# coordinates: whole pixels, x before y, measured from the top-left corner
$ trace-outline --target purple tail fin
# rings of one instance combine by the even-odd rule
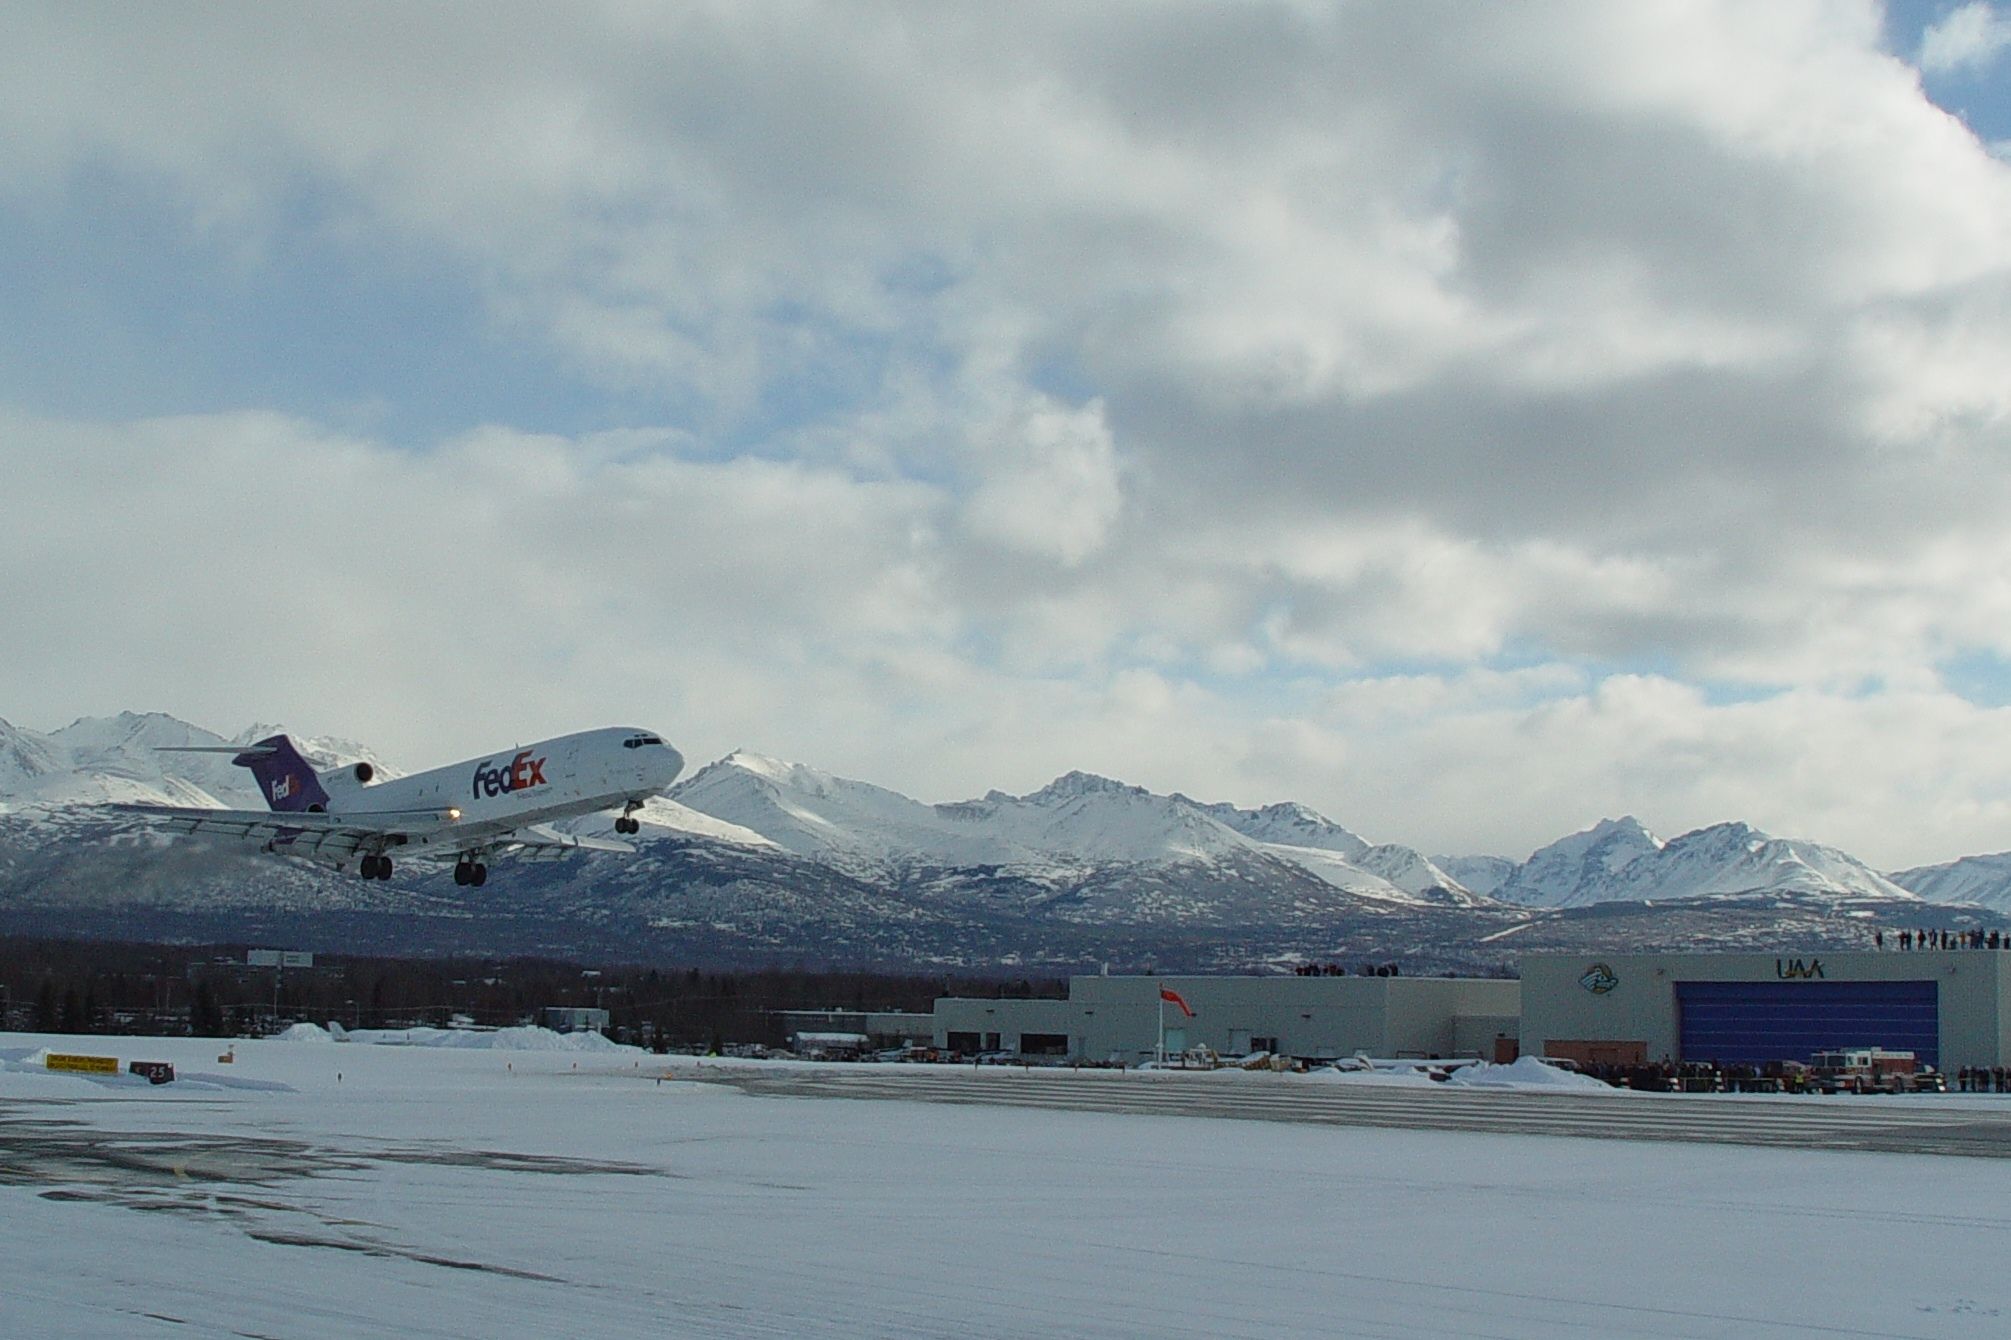
[[[232,758],[232,763],[248,768],[257,780],[271,809],[277,812],[325,811],[328,798],[314,770],[286,735],[280,734],[257,742]]]

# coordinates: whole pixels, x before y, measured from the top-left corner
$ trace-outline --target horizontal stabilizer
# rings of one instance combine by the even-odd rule
[[[155,752],[180,752],[226,754],[259,757],[268,757],[278,752],[275,746],[260,745],[226,746],[155,746]]]

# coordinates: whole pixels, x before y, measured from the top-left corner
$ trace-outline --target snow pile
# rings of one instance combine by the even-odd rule
[[[174,1084],[179,1091],[198,1089],[205,1090],[274,1093],[295,1093],[300,1091],[294,1086],[284,1082],[211,1072],[179,1070]]]
[[[300,1022],[293,1025],[276,1036],[274,1040],[288,1042],[330,1042],[335,1040],[329,1031],[312,1023]]]
[[[147,1078],[129,1073],[121,1060],[116,1071],[81,1071],[49,1068],[47,1062],[53,1052],[68,1054],[63,1048],[52,1048],[45,1045],[32,1050],[8,1049],[0,1053],[0,1074],[30,1074],[41,1080],[116,1088],[148,1088],[152,1086]],[[103,1048],[93,1047],[89,1055],[104,1055]]]
[[[334,1040],[362,1044],[483,1050],[558,1052],[633,1053],[642,1049],[612,1042],[597,1032],[559,1033],[536,1025],[489,1030],[418,1027],[406,1029],[347,1029],[335,1034],[308,1023],[297,1024],[277,1036],[278,1041],[307,1042]]]
[[[1441,1082],[1432,1079],[1423,1071],[1416,1068],[1364,1070],[1344,1070],[1329,1067],[1309,1072],[1308,1077],[1322,1082],[1371,1087],[1435,1087]]]
[[[1465,1067],[1453,1073],[1446,1082],[1450,1085],[1497,1088],[1589,1090],[1617,1092],[1604,1082],[1592,1077],[1546,1064],[1537,1057],[1525,1056],[1510,1064],[1500,1065],[1481,1063]]]

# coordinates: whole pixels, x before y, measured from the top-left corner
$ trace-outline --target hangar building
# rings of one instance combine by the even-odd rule
[[[968,1054],[987,1051],[1135,1062],[1153,1057],[1158,1043],[1161,986],[1173,989],[1195,1013],[1189,1019],[1174,1004],[1164,1007],[1168,1054],[1203,1044],[1224,1055],[1263,1051],[1311,1059],[1332,1059],[1364,1052],[1380,1056],[1513,1058],[1520,989],[1515,980],[1340,976],[1080,976],[1071,978],[1067,1000],[943,998],[934,1003],[935,1045]]]
[[[1522,958],[1522,1048],[1526,1053],[1623,1064],[1664,1060],[1751,1064],[1782,1060],[1806,1061],[1818,1051],[1873,1046],[1914,1052],[1920,1062],[1946,1072],[1970,1066],[1994,1067],[2011,1062],[2011,952],[1966,949],[1777,955],[1752,953],[1592,955],[1534,954]]]

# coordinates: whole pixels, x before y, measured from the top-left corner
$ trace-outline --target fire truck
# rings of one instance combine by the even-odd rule
[[[1933,1068],[1919,1066],[1915,1052],[1869,1047],[1845,1047],[1817,1053],[1810,1059],[1811,1078],[1824,1093],[1891,1093],[1945,1090],[1945,1082]]]

